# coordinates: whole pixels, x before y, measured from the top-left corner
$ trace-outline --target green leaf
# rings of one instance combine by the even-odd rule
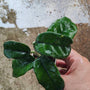
[[[67,37],[68,36],[63,36],[59,34],[51,32],[45,32],[47,33],[43,33],[38,36],[35,43],[33,44],[36,51],[41,54],[44,55],[51,56],[55,58],[62,58],[62,59],[67,57],[69,54],[71,50],[70,43],[71,45],[72,41],[71,38]]]
[[[37,38],[36,39],[36,43],[44,43],[54,45],[60,45],[67,46],[71,44],[72,44],[72,39],[68,37],[57,33],[49,32],[45,32],[40,34],[39,34]]]
[[[44,44],[40,43],[34,43],[34,47],[37,52],[43,55],[52,56],[53,58],[64,59],[65,58],[70,54],[71,48],[70,46],[62,46],[50,45],[46,44],[42,43]]]
[[[4,52],[5,56],[9,58],[20,59],[24,57],[27,57],[25,56],[30,54],[30,48],[26,45],[18,42],[12,41],[8,41],[4,43]]]
[[[51,25],[48,29],[47,31],[58,33],[62,35],[68,36],[69,37],[73,39],[73,38],[75,35],[77,31],[77,27],[69,18],[65,17],[62,18],[57,20],[53,23]]]
[[[64,82],[62,78],[61,79],[60,74],[58,70],[52,60],[51,60],[46,56],[41,56],[41,57],[37,59],[34,63],[34,71],[39,82],[46,90],[63,90],[64,86]]]
[[[15,78],[22,76],[23,75],[28,71],[33,68],[33,62],[34,58],[31,56],[29,56],[21,60],[17,60],[17,59],[12,61],[13,75],[13,77],[17,77]]]

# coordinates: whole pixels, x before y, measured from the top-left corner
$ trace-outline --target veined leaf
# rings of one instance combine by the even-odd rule
[[[65,17],[62,18],[57,20],[53,23],[51,25],[48,29],[47,31],[58,33],[62,35],[68,36],[69,37],[73,39],[73,38],[75,35],[77,31],[77,27],[69,18]]]
[[[51,32],[45,32],[47,33],[43,33],[38,36],[35,43],[34,42],[34,47],[37,52],[43,55],[51,56],[55,58],[62,58],[62,59],[67,57],[69,54],[71,50],[70,44],[72,43],[72,39],[66,36],[63,36],[59,34]]]
[[[8,41],[4,43],[4,53],[6,57],[10,58],[19,59],[25,57],[25,56],[30,54],[30,48],[26,45],[18,42],[12,41]]]
[[[47,90],[63,90],[64,86],[64,82],[62,78],[61,79],[60,74],[58,70],[52,60],[51,60],[46,56],[41,56],[41,57],[37,59],[34,63],[34,71],[40,84]]]
[[[23,75],[28,71],[33,68],[33,62],[34,58],[32,56],[28,56],[28,58],[27,56],[25,60],[25,57],[22,61],[21,59],[19,60],[16,59],[12,61],[13,75],[13,77],[17,77],[15,78],[22,76]]]
[[[72,39],[68,37],[57,33],[49,32],[46,32],[39,34],[36,39],[36,43],[44,43],[54,45],[58,45],[67,46],[71,44],[72,44]]]
[[[50,45],[43,43],[34,43],[34,47],[37,52],[43,55],[51,56],[51,57],[60,59],[64,59],[65,58],[70,54],[71,48],[70,46],[60,46],[54,45]]]

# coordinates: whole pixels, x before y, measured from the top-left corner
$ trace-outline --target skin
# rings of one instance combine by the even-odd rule
[[[61,68],[59,70],[61,74],[61,76],[63,79],[65,83],[65,87],[64,90],[90,90],[90,63],[87,58],[86,58],[82,56],[74,50],[72,48],[70,55],[68,56],[69,57],[63,60],[56,60],[56,63],[57,67]],[[62,69],[63,68],[65,69]]]

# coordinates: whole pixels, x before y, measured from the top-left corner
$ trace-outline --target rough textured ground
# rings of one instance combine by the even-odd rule
[[[3,43],[8,40],[13,40],[21,42],[26,44],[30,46],[32,50],[33,48],[32,43],[35,39],[39,32],[40,33],[46,31],[47,29],[43,27],[39,28],[28,28],[27,31],[30,35],[28,37],[20,28],[19,30],[12,28],[13,29],[9,28],[11,29],[0,28],[0,90],[44,90],[44,88],[40,85],[39,85],[34,73],[33,70],[31,70],[24,75],[24,76],[17,78],[13,78],[12,75],[12,60],[7,59],[3,54]],[[74,39],[74,43],[73,43],[72,47],[76,50],[81,54],[88,58],[90,60],[90,34],[89,36],[90,32],[90,26],[87,25],[89,24],[79,24],[77,25],[78,27],[78,31]]]
[[[3,54],[3,43],[8,40],[13,40],[25,43],[29,45],[30,46],[31,46],[31,42],[35,39],[34,35],[35,37],[39,29],[35,30],[36,29],[31,29],[27,31],[31,33],[30,37],[27,37],[25,33],[21,30],[11,29],[0,28],[0,90],[45,90],[39,85],[34,73],[33,74],[33,70],[29,71],[28,73],[23,76],[19,78],[13,78],[12,75],[12,60],[7,59]],[[34,32],[37,31],[36,33]]]

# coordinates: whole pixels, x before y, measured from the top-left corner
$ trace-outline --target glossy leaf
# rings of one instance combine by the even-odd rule
[[[21,60],[18,60],[16,59],[12,61],[13,75],[13,77],[17,77],[15,78],[22,76],[23,75],[28,71],[33,68],[33,62],[34,58],[31,56],[29,56]]]
[[[77,27],[69,18],[65,17],[62,18],[57,20],[53,23],[51,25],[48,29],[47,31],[58,33],[62,35],[68,36],[69,37],[73,39],[73,38],[75,35],[77,31]]]
[[[25,56],[30,54],[30,48],[26,45],[18,42],[12,41],[8,41],[4,43],[4,53],[6,57],[10,58],[19,59],[25,57]]]
[[[51,56],[55,58],[62,59],[66,58],[69,54],[71,50],[71,47],[69,46],[63,46],[51,45],[43,43],[34,43],[34,47],[37,52],[43,55]]]
[[[67,46],[71,44],[72,44],[72,39],[66,36],[61,35],[57,33],[50,32],[47,32],[39,34],[37,38],[36,39],[36,43],[44,43],[54,45],[58,45]]]
[[[53,60],[51,60],[46,56],[41,56],[41,57],[37,59],[34,63],[34,71],[39,82],[46,90],[63,90],[64,86],[64,82],[62,78],[61,79],[60,74],[54,63],[51,61]]]
[[[35,43],[34,42],[34,47],[37,52],[43,55],[51,56],[55,58],[62,58],[62,59],[67,57],[69,54],[71,50],[70,43],[71,45],[72,41],[69,37],[63,36],[62,35],[50,32],[46,33],[43,33],[38,36]]]

